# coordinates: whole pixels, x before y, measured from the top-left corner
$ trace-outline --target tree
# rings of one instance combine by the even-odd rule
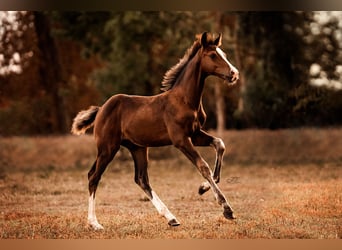
[[[330,72],[330,77],[335,73],[336,65],[341,64],[341,50],[336,39],[336,32],[332,32],[336,27],[336,19],[329,23],[319,31],[313,32],[312,26],[318,25],[313,12],[253,12],[251,13],[239,13],[239,39],[242,43],[241,59],[245,60],[242,64],[246,79],[246,90],[243,95],[245,104],[244,117],[247,123],[254,126],[272,128],[295,126],[310,124],[324,124],[326,119],[319,118],[321,108],[327,108],[323,104],[327,97],[327,91],[311,86],[310,68],[313,63],[317,63]]]
[[[56,24],[50,22],[49,13],[37,12],[12,12],[13,17],[5,23],[6,31],[0,35],[0,60],[3,67],[7,72],[0,72],[0,131],[1,135],[63,133],[68,131],[71,123],[71,118],[82,108],[93,103],[97,98],[97,92],[88,79],[88,75],[94,68],[99,66],[98,62],[92,58],[87,60],[80,58],[80,46],[74,42],[55,37],[51,31],[51,27]],[[5,16],[10,14],[6,12],[0,12]],[[14,68],[12,62],[17,63]],[[74,101],[77,95],[77,102]],[[13,57],[17,58],[14,62]],[[1,60],[2,56],[5,60]]]
[[[2,69],[8,69],[0,73],[0,117],[1,121],[0,128],[0,132],[2,135],[23,133],[26,134],[35,130],[37,134],[43,132],[42,125],[45,122],[40,118],[43,117],[44,109],[43,103],[38,104],[40,99],[39,85],[36,77],[37,73],[37,61],[34,56],[38,48],[35,45],[36,37],[33,22],[33,16],[31,12],[0,12],[4,17],[13,16],[5,20],[6,25],[2,25],[4,33],[0,37],[0,56],[5,59],[2,63]],[[15,67],[13,67],[13,60],[11,60],[14,56],[18,58],[15,62]]]
[[[275,128],[280,127],[285,127],[288,120],[288,116],[291,112],[291,99],[289,95],[290,91],[298,82],[298,76],[303,76],[300,74],[295,74],[296,66],[301,64],[302,56],[301,48],[303,43],[301,37],[295,31],[295,27],[304,27],[306,15],[293,12],[254,12],[250,13],[240,13],[239,24],[239,36],[242,42],[244,42],[243,48],[251,48],[253,49],[245,52],[250,54],[244,58],[250,59],[252,53],[253,66],[246,63],[246,90],[244,94],[245,103],[244,112],[249,122],[259,127]]]
[[[124,12],[76,12],[67,12],[57,13],[58,17],[62,24],[64,34],[76,40],[83,42],[87,49],[88,53],[99,53],[107,63],[105,68],[94,77],[99,83],[99,87],[106,98],[113,94],[121,92],[132,94],[139,94],[148,95],[155,94],[160,92],[160,84],[163,75],[182,55],[185,51],[192,43],[196,32],[200,33],[205,25],[203,19],[206,13],[180,12],[153,12],[128,11]],[[75,23],[76,19],[79,25],[70,29],[71,23]]]
[[[0,12],[0,106],[0,134],[23,134],[62,133],[67,131],[74,116],[79,110],[93,104],[101,104],[110,96],[117,93],[148,95],[160,93],[160,83],[165,72],[178,61],[193,42],[195,35],[205,30],[216,33],[223,32],[223,48],[240,72],[240,85],[230,88],[221,83],[219,79],[212,77],[208,78],[204,93],[203,100],[208,117],[205,128],[234,128],[255,127],[272,128],[291,127],[305,125],[318,125],[341,124],[341,111],[342,49],[342,18],[340,13],[320,12],[178,12],[161,11],[157,12],[127,11],[75,12]]]
[[[60,63],[59,54],[54,40],[51,35],[50,20],[41,12],[35,11],[33,15],[34,15],[34,24],[36,31],[37,39],[37,43],[39,50],[38,54],[39,60],[39,72],[40,82],[43,86],[43,88],[46,92],[52,99],[50,114],[53,120],[54,118],[52,131],[60,133],[64,133],[68,130],[67,127],[66,121],[64,100],[60,92],[61,86],[65,83],[65,79],[63,73],[62,67]]]

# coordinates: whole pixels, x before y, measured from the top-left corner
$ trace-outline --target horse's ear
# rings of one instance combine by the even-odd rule
[[[206,47],[208,44],[207,40],[208,36],[208,32],[203,32],[201,36],[201,45],[204,47]]]
[[[215,39],[214,44],[218,47],[220,47],[222,43],[222,33],[219,33],[219,36]]]

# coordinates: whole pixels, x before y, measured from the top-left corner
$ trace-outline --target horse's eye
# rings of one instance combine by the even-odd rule
[[[213,53],[209,55],[211,59],[215,59],[216,57],[216,53]]]

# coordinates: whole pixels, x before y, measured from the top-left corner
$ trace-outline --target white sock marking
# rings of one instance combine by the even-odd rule
[[[95,230],[99,230],[104,229],[98,222],[96,217],[95,210],[95,199],[94,194],[91,194],[89,198],[88,216],[88,222]]]
[[[170,212],[166,206],[160,199],[157,194],[153,191],[152,192],[152,197],[151,201],[156,208],[160,215],[164,216],[168,221],[171,221],[172,219],[176,219],[174,215]]]

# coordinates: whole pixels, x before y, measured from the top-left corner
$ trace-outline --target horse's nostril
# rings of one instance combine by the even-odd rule
[[[234,70],[231,71],[231,76],[234,77],[238,77],[239,76],[239,72]]]

